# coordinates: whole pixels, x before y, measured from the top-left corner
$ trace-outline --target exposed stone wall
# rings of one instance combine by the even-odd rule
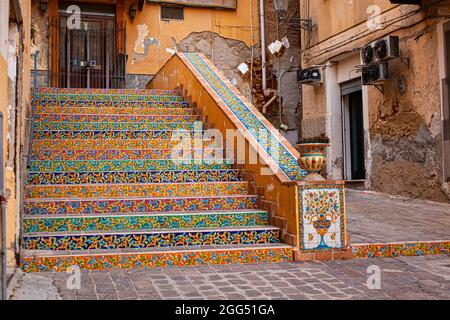
[[[391,64],[392,81],[386,85],[384,95],[380,94],[373,88],[369,90],[369,118],[372,160],[372,170],[370,174],[370,184],[372,188],[379,191],[446,202],[447,198],[441,188],[442,184],[441,177],[441,151],[442,139],[441,112],[439,69],[439,63],[437,59],[432,59],[438,50],[437,33],[436,26],[429,27],[425,22],[409,30],[397,33],[400,37],[402,55],[410,59],[409,66],[400,62]]]

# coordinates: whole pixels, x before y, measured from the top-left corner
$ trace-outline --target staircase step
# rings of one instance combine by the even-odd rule
[[[239,227],[262,226],[267,225],[268,219],[268,213],[264,211],[254,210],[243,210],[241,211],[223,211],[191,212],[187,213],[183,212],[173,212],[165,214],[133,214],[111,215],[79,215],[75,216],[63,215],[36,215],[23,217],[23,233],[72,232],[109,231],[127,230],[130,231],[149,231],[173,229],[199,229],[233,227]]]
[[[143,89],[99,89],[77,88],[51,88],[47,87],[45,88],[38,88],[37,91],[38,94],[96,94],[119,95],[175,95],[179,96],[183,94],[182,90],[177,90]]]
[[[32,155],[31,160],[72,160],[76,161],[83,160],[145,160],[157,159],[166,160],[173,159],[176,155],[176,158],[187,158],[189,155],[185,157],[180,155],[182,153],[177,153],[175,149],[162,149],[140,150],[110,150],[112,149],[103,150],[96,149],[54,150],[44,149],[39,152],[36,152]],[[206,150],[199,148],[197,149],[193,149],[190,155],[192,159],[201,159],[205,153]],[[224,153],[223,149],[213,148],[208,148],[208,153],[212,154],[213,156],[222,157]]]
[[[198,196],[216,196],[237,194],[246,195],[248,191],[248,182],[244,181],[234,182],[199,182],[178,184],[170,183],[138,184],[105,184],[89,185],[85,184],[81,185],[29,185],[25,187],[25,197],[32,199],[41,199],[50,198],[54,199],[65,198],[79,198],[77,199],[90,198],[151,197]]]
[[[27,250],[74,250],[78,251],[83,250],[103,250],[127,248],[140,249],[155,247],[198,246],[209,245],[234,245],[267,244],[278,243],[280,238],[280,229],[269,226],[262,227],[248,227],[211,229],[203,230],[194,229],[188,230],[174,230],[127,232],[118,231],[116,232],[81,232],[41,234],[27,234],[22,237],[22,247]]]
[[[33,140],[32,149],[34,155],[37,152],[64,150],[64,151],[93,149],[94,145],[96,150],[137,150],[160,149],[172,149],[181,143],[179,141],[170,139],[105,139],[89,139],[85,138],[77,139],[68,139],[63,138],[59,139],[37,139]],[[198,148],[210,146],[213,142],[213,140],[207,139],[194,139],[185,142],[189,144],[194,148]]]
[[[183,96],[165,95],[129,95],[87,94],[58,94],[44,93],[39,95],[37,101],[57,101],[86,102],[181,102],[185,99]]]
[[[201,131],[203,128],[203,122],[189,122],[185,121],[181,122],[176,122],[162,121],[160,122],[35,122],[35,127],[33,128],[37,131],[108,131],[161,131],[184,130],[194,130]]]
[[[52,173],[69,172],[137,172],[177,170],[177,171],[190,170],[224,170],[231,169],[231,160],[222,159],[209,161],[205,160],[198,161],[192,160],[183,160],[169,159],[165,160],[156,159],[152,160],[74,160],[64,160],[60,161],[56,160],[37,160],[31,161],[29,172],[48,172]]]
[[[179,137],[184,137],[188,135],[192,137],[197,133],[200,137],[203,135],[203,131],[193,131],[171,130],[149,130],[145,131],[143,130],[125,131],[121,130],[113,131],[109,130],[97,131],[92,130],[86,131],[62,131],[56,130],[54,131],[34,131],[33,139],[54,139],[52,140],[67,139],[75,140],[82,139],[100,139],[98,140],[113,139],[119,140],[128,139],[137,139],[141,140],[156,139],[169,139],[174,140]]]
[[[250,195],[229,195],[227,196],[195,197],[144,198],[122,199],[74,199],[70,200],[54,199],[28,199],[24,201],[24,214],[33,215],[58,214],[102,214],[127,213],[131,212],[136,213],[168,212],[173,211],[190,211],[235,210],[256,209],[258,197]]]
[[[195,110],[194,108],[188,108],[186,104],[181,107],[171,107],[167,108],[163,107],[114,107],[97,106],[93,107],[76,107],[44,106],[38,105],[35,109],[35,114],[65,114],[69,115],[74,114],[99,115],[116,115],[139,116],[147,115],[151,116],[182,115],[193,115]]]
[[[71,123],[124,123],[128,122],[133,123],[145,123],[180,122],[192,122],[201,120],[201,116],[197,115],[124,115],[80,114],[58,114],[54,112],[49,114],[38,114],[33,118],[39,123],[54,123],[52,122]]]
[[[54,173],[28,173],[28,180],[30,185],[44,185],[53,184],[57,185],[76,184],[106,184],[111,183],[115,184],[122,183],[178,183],[201,182],[207,182],[220,181],[224,182],[240,180],[240,175],[238,170],[207,170],[203,171],[162,171],[140,172],[76,172]]]
[[[84,271],[143,268],[157,268],[174,266],[223,265],[251,263],[277,263],[293,261],[293,247],[281,244],[259,245],[252,244],[251,246],[245,245],[206,246],[197,248],[192,247],[162,248],[156,248],[135,250],[131,249],[92,251],[87,252],[47,251],[23,250],[20,260],[20,266],[26,272],[46,272],[50,271],[63,272],[76,265]]]
[[[132,108],[135,112],[143,108],[150,108],[169,109],[190,108],[188,103],[178,99],[175,99],[175,101],[169,100],[162,98],[151,101],[107,101],[85,100],[60,100],[62,101],[54,100],[41,100],[36,102],[36,107],[39,108],[105,108],[112,108],[116,110]]]

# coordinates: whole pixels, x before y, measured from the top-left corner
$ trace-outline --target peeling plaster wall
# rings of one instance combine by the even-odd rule
[[[372,86],[363,86],[363,102],[365,110],[365,154],[367,175],[366,188],[387,193],[445,202],[449,199],[444,191],[446,182],[442,180],[442,125],[439,62],[436,58],[438,50],[437,20],[429,19],[422,22],[414,20],[403,21],[390,29],[375,31],[366,36],[336,48],[322,56],[317,54],[326,47],[362,33],[365,24],[360,24],[347,30],[342,34],[322,30],[331,24],[324,21],[332,21],[338,25],[335,15],[330,12],[341,12],[336,9],[330,11],[325,5],[321,6],[318,2],[313,2],[312,17],[319,25],[312,39],[312,46],[304,52],[303,59],[305,66],[317,64],[331,64],[325,70],[325,83],[316,87],[303,86],[303,108],[304,118],[302,125],[304,136],[310,137],[323,133],[328,134],[333,142],[328,154],[327,172],[333,178],[343,177],[342,147],[342,131],[336,130],[342,123],[339,112],[341,102],[338,95],[330,94],[329,88],[341,84],[342,79],[330,77],[329,70],[342,68],[350,50],[354,50],[388,33],[400,37],[401,56],[409,58],[410,65],[397,61],[391,61],[390,66],[391,80],[385,83],[383,94]],[[346,21],[352,13],[342,12],[338,19]],[[359,77],[356,71],[345,72],[349,78]],[[318,34],[320,39],[328,39],[318,45],[314,46]],[[385,9],[386,1],[373,1]],[[411,6],[401,6],[400,13],[409,10]],[[413,26],[397,30],[399,25],[406,26],[410,24]],[[423,19],[426,13],[414,18]],[[354,21],[365,21],[358,17]],[[305,14],[302,10],[302,17],[306,18]]]
[[[128,57],[127,72],[134,75],[141,74],[151,75],[156,73],[160,68],[172,55],[171,50],[180,50],[182,41],[190,43],[189,36],[191,40],[197,34],[209,33],[218,35],[217,38],[234,40],[244,43],[248,49],[253,42],[256,46],[259,42],[259,28],[258,1],[254,0],[253,5],[253,35],[250,29],[250,1],[238,1],[237,10],[225,10],[209,8],[184,7],[184,20],[180,21],[175,20],[163,21],[160,17],[160,4],[146,3],[142,12],[137,12],[136,19],[130,20],[127,14],[127,41],[126,45]],[[127,0],[125,7],[128,8],[132,0]],[[202,45],[198,46],[206,50],[210,49]],[[208,50],[203,53],[208,54]]]

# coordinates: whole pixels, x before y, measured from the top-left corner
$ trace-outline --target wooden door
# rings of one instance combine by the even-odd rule
[[[83,15],[81,22],[81,28],[77,29],[67,29],[66,24],[67,16],[62,14],[60,17],[60,53],[60,75],[59,77],[60,87],[75,88],[109,88],[111,83],[113,61],[115,57],[115,47],[114,18],[105,16]]]

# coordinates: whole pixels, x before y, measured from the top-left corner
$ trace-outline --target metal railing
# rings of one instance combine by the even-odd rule
[[[117,32],[115,28],[103,29],[99,25],[93,24],[80,29],[68,29],[63,23],[59,28],[59,40],[60,44],[59,65],[56,76],[57,86],[65,88],[105,88],[120,89],[125,87],[125,77],[126,55],[123,53],[116,53],[116,45],[118,40],[116,38]]]

